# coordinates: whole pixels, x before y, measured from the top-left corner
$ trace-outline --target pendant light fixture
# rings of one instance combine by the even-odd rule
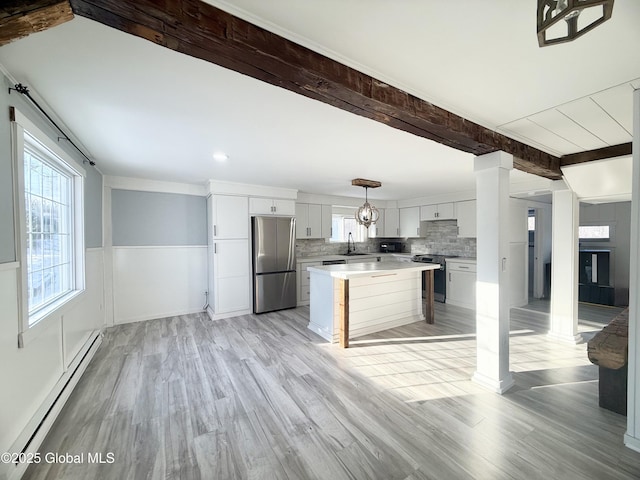
[[[571,41],[581,36],[611,18],[614,0],[538,0],[537,17],[537,34],[540,47]],[[579,22],[580,18],[584,21]]]
[[[358,178],[352,180],[352,186],[360,186],[365,188],[365,203],[357,209],[355,217],[357,222],[367,228],[371,225],[376,223],[379,217],[379,210],[368,202],[368,188],[379,188],[382,182]]]

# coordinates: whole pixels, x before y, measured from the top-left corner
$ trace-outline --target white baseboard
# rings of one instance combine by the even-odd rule
[[[333,342],[333,332],[329,332],[327,329],[320,326],[312,322],[311,321],[308,325],[308,329],[312,331],[321,337],[329,342]]]
[[[489,390],[499,394],[502,394],[506,392],[516,384],[510,371],[505,378],[501,379],[497,379],[491,378],[477,371],[476,371],[472,377],[472,381]]]
[[[249,309],[236,311],[223,313],[217,313],[217,314],[213,311],[211,307],[207,307],[207,312],[209,316],[212,321],[235,317],[238,316],[247,315],[253,312]]]
[[[625,446],[635,451],[640,452],[640,439],[631,436],[625,433],[624,438],[624,442]]]
[[[41,406],[20,434],[10,449],[10,453],[18,453],[35,454],[39,448],[50,429],[94,355],[102,342],[102,336],[100,331],[96,331],[91,334],[78,354],[47,397]],[[5,469],[5,473],[0,470],[0,478],[6,478],[10,480],[19,480],[27,469],[29,463],[20,463],[16,464],[0,464],[0,468]]]
[[[197,309],[182,311],[164,312],[156,314],[148,315],[120,320],[114,324],[117,325],[132,323],[170,317],[193,314],[203,312],[202,308]]]

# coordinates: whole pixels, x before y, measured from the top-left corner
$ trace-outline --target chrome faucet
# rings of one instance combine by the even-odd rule
[[[348,235],[347,248],[347,255],[348,255],[353,252],[355,252],[355,244],[353,240],[352,234],[350,231]]]

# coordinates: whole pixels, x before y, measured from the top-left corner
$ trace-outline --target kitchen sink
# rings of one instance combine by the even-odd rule
[[[370,253],[353,252],[349,252],[351,253],[344,254],[344,256],[351,256],[368,255],[374,255]]]

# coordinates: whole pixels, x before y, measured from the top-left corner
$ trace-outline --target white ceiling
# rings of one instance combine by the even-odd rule
[[[44,99],[94,157],[105,174],[194,183],[212,179],[295,188],[309,193],[362,196],[361,190],[350,186],[351,178],[362,177],[382,181],[383,187],[370,192],[373,199],[402,199],[473,190],[472,156],[351,114],[193,58],[187,57],[82,18],[0,48],[0,62],[16,80],[24,83]],[[474,121],[557,155],[630,141],[632,87],[640,87],[640,57],[634,50],[640,43],[640,1],[616,0],[612,19],[574,42],[539,49],[535,29],[536,0],[459,0],[451,2],[364,0],[324,0],[320,2],[284,0],[212,0],[208,2]],[[210,158],[216,150],[223,150],[232,157],[223,165]],[[519,182],[528,178],[518,171],[513,176]]]

